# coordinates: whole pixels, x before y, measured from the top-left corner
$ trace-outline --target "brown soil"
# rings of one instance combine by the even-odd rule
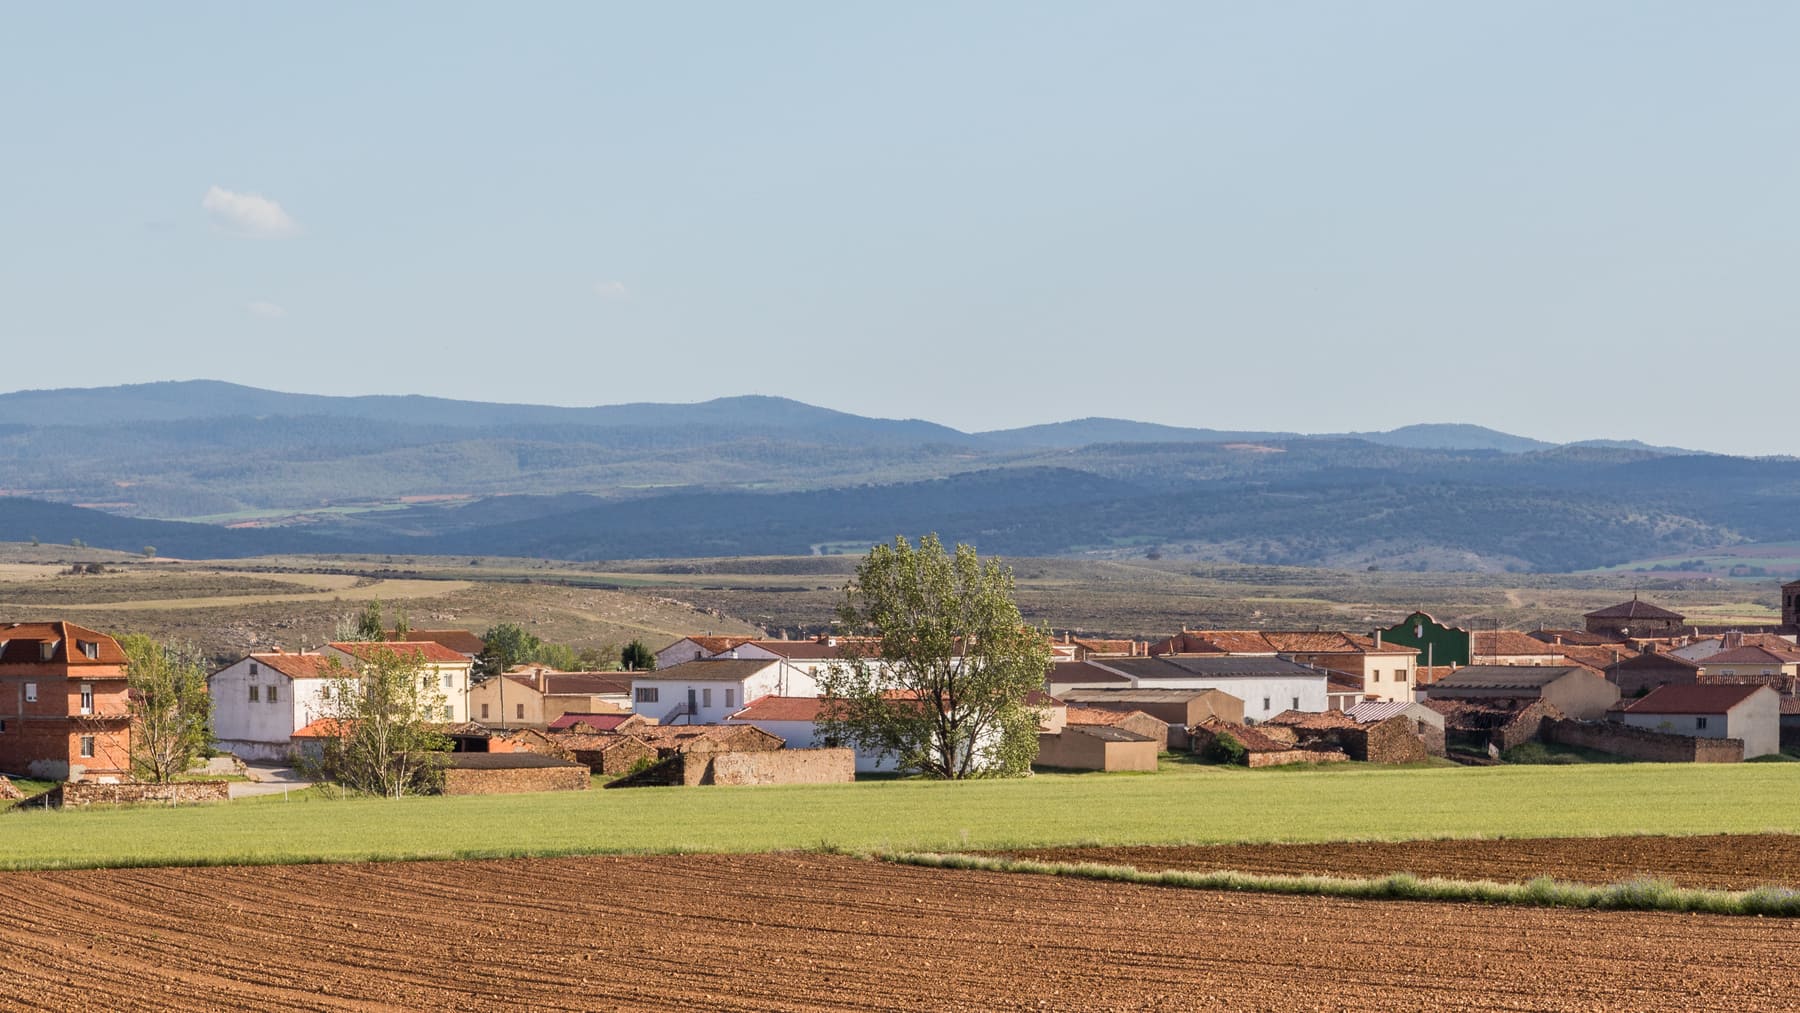
[[[1195,892],[1037,876],[919,869],[821,855],[597,858],[254,868],[115,870],[0,874],[0,1003],[11,1009],[604,1009],[671,1010],[1152,1009],[1739,1010],[1800,1008],[1800,980],[1787,965],[1798,926],[1779,920],[1372,902]]]
[[[1666,879],[1680,886],[1742,890],[1762,885],[1800,886],[1800,835],[1756,835],[1460,840],[1317,844],[1050,848],[1007,852],[1017,857],[1060,862],[1088,862],[1132,866],[1146,871],[1170,869],[1373,877],[1402,872],[1428,877],[1473,880],[1524,881],[1545,875],[1568,881],[1605,884],[1640,878]]]

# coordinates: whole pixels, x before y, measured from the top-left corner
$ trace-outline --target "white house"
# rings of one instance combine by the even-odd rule
[[[721,657],[693,660],[664,669],[632,674],[632,710],[665,725],[722,723],[752,700],[778,692],[782,666],[774,659]]]
[[[1766,685],[1750,684],[1663,685],[1625,707],[1621,720],[1629,726],[1699,738],[1732,738],[1744,741],[1744,760],[1780,752],[1780,696]]]
[[[755,699],[748,706],[729,717],[725,723],[752,725],[784,739],[789,749],[817,748],[832,745],[819,735],[815,724],[824,701],[817,697],[788,697],[771,695]],[[894,757],[857,749],[855,770],[859,773],[890,772],[897,770]]]
[[[1143,658],[1091,658],[1085,663],[1129,678],[1134,689],[1216,689],[1244,701],[1244,718],[1250,722],[1262,721],[1284,711],[1322,712],[1328,709],[1328,672],[1274,657],[1167,655]]]
[[[430,716],[435,720],[453,724],[469,721],[469,697],[473,662],[461,653],[434,641],[390,641],[386,642],[336,642],[325,645],[321,653],[328,658],[336,658],[344,667],[354,668],[357,663],[371,661],[382,651],[418,660],[421,666],[421,679],[430,682],[443,696],[442,712]]]
[[[737,637],[689,636],[657,652],[659,671],[697,660],[736,659],[758,659],[779,662],[777,695],[794,696],[813,696],[818,694],[818,679],[828,668],[845,660],[841,641],[837,637],[826,636],[810,640],[774,640]]]
[[[689,635],[655,652],[656,668],[661,670],[692,661],[715,657],[724,654],[735,647],[756,638],[746,636]]]
[[[329,678],[336,673],[328,657],[320,653],[253,653],[209,676],[208,686],[213,706],[213,728],[219,749],[247,760],[284,760],[288,755],[293,733],[319,717]]]

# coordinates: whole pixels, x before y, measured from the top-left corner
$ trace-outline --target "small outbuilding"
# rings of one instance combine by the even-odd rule
[[[1699,738],[1736,738],[1744,743],[1743,759],[1780,753],[1781,697],[1767,686],[1751,684],[1704,684],[1685,686],[1664,686],[1625,707],[1620,718],[1627,726]]]
[[[1040,734],[1037,766],[1074,770],[1117,771],[1156,771],[1163,739],[1150,737],[1116,725],[1071,723],[1055,734]]]
[[[1580,720],[1597,720],[1621,699],[1618,686],[1580,666],[1533,666],[1469,665],[1428,686],[1426,693],[1428,700],[1439,701],[1540,700],[1554,707],[1564,715]]]

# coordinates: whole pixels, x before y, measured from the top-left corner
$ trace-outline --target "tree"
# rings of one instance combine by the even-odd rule
[[[1036,755],[1040,712],[1028,702],[1033,691],[1041,690],[1050,661],[1049,632],[1025,626],[1013,599],[1013,572],[994,560],[982,561],[973,548],[959,544],[950,556],[935,535],[926,535],[915,549],[903,536],[872,549],[858,567],[839,610],[846,661],[830,667],[819,680],[823,705],[818,726],[822,736],[895,757],[900,767],[947,779],[1025,774]]]
[[[492,627],[483,635],[484,647],[476,658],[472,673],[473,678],[484,680],[504,673],[517,665],[533,661],[542,647],[540,639],[514,623],[501,623]]]
[[[626,671],[653,671],[656,666],[655,654],[639,639],[634,639],[620,651],[620,663]]]
[[[146,545],[143,547],[142,554],[147,558],[154,559],[157,554],[157,550],[155,546],[151,545]]]
[[[335,663],[323,687],[320,716],[333,734],[322,740],[322,756],[304,765],[315,775],[360,792],[392,798],[440,790],[450,741],[434,724],[445,706],[440,681],[418,653],[401,654],[385,647],[375,650],[370,657],[349,667]]]
[[[211,700],[207,691],[206,672],[195,652],[159,643],[141,634],[128,634],[118,641],[127,658],[127,678],[131,719],[130,757],[133,776],[142,781],[166,784],[187,771],[211,745]]]
[[[371,600],[358,616],[355,640],[366,642],[381,642],[386,640],[386,627],[383,619],[381,602],[378,598]]]

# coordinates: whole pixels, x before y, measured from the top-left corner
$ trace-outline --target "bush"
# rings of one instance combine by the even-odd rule
[[[1205,748],[1202,757],[1210,763],[1248,766],[1248,749],[1234,736],[1228,732],[1219,732]]]

